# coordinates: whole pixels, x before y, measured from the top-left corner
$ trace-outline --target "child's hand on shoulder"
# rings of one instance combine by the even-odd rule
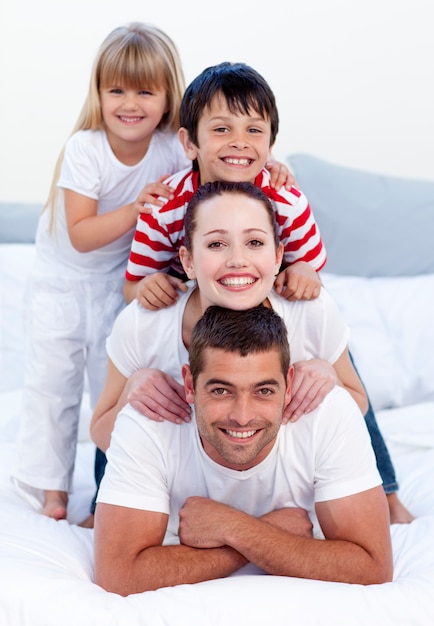
[[[277,293],[288,300],[310,300],[318,297],[321,289],[321,282],[317,272],[306,262],[299,261],[286,268],[279,273],[274,285]]]
[[[168,177],[167,173],[165,175],[159,178],[156,182],[146,185],[141,191],[138,197],[132,206],[136,219],[139,214],[143,213],[152,214],[152,206],[146,206],[149,205],[153,205],[157,207],[163,206],[165,202],[160,199],[161,196],[167,200],[173,199],[173,188],[163,182]]]
[[[139,283],[137,287],[136,297],[142,306],[149,310],[155,311],[173,305],[179,296],[179,291],[187,292],[187,285],[181,279],[174,277],[162,272],[158,272],[145,276]]]
[[[289,191],[294,185],[297,186],[297,182],[293,175],[285,164],[275,160],[271,158],[272,159],[265,164],[266,169],[270,172],[270,186],[277,191],[279,191],[283,185]]]

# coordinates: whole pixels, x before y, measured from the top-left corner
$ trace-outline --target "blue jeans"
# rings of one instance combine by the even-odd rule
[[[376,459],[378,469],[382,480],[385,493],[389,494],[397,491],[399,487],[397,481],[392,461],[385,442],[378,426],[373,408],[367,394],[369,404],[368,409],[364,417],[370,436]],[[358,372],[352,356],[350,353],[351,360],[356,371]]]
[[[370,436],[376,459],[378,469],[382,480],[385,493],[389,494],[397,491],[399,487],[396,478],[395,472],[391,458],[385,442],[378,426],[373,408],[368,395],[368,409],[364,417]],[[107,461],[105,454],[97,447],[95,456],[94,473],[96,484],[96,492],[91,505],[91,513],[95,513],[96,499],[100,483],[104,474],[105,468]],[[358,372],[351,354],[350,355],[351,360],[356,371]]]
[[[98,448],[96,448],[94,464],[94,474],[96,485],[96,491],[92,501],[91,506],[90,512],[93,514],[95,512],[96,504],[96,500],[98,493],[100,484],[104,474],[107,461],[106,455]]]

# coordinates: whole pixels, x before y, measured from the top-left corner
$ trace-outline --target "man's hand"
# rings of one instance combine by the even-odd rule
[[[303,537],[311,538],[313,536],[312,532],[313,526],[307,513],[304,509],[288,507],[272,511],[260,517],[260,519],[286,532]]]
[[[137,410],[149,419],[156,421],[162,421],[167,420],[179,424],[191,421],[191,410],[190,406],[186,401],[184,387],[170,376],[159,370],[150,368],[139,370],[131,375],[126,384],[125,389],[129,403]]]
[[[163,272],[157,272],[148,275],[139,281],[137,287],[136,296],[141,305],[146,309],[155,311],[173,305],[179,296],[179,291],[187,291],[187,285],[180,279],[169,275]]]
[[[292,387],[292,396],[290,402],[285,408],[282,422],[297,421],[302,415],[315,409],[338,382],[338,376],[333,366],[328,361],[321,359],[311,359],[306,361],[299,361],[294,364],[294,375]]]
[[[299,261],[289,266],[280,272],[276,280],[274,285],[277,293],[281,296],[288,300],[308,300],[318,298],[321,288],[321,282],[317,273],[312,266],[305,262]]]
[[[198,548],[214,548],[226,545],[224,538],[224,529],[236,520],[237,515],[243,514],[231,507],[208,498],[195,496],[187,498],[179,513],[180,524],[179,525],[179,536],[182,544]]]
[[[214,548],[226,545],[225,538],[226,534],[246,520],[246,514],[234,508],[205,497],[191,497],[186,500],[179,514],[180,519],[179,532],[180,539],[182,544],[198,548]],[[258,519],[284,531],[298,536],[311,538],[313,526],[306,511],[300,508],[288,508],[290,507],[269,512]]]

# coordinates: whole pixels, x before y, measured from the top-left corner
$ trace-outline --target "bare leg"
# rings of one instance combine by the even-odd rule
[[[43,514],[58,521],[66,519],[66,515],[68,499],[68,494],[63,491],[48,490],[44,492],[44,501]]]
[[[416,517],[412,515],[399,499],[398,495],[395,491],[394,493],[386,494],[388,502],[390,514],[390,520],[391,524],[402,523],[400,524],[411,523]]]

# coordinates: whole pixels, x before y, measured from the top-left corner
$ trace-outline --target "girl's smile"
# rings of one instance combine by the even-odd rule
[[[140,161],[146,153],[153,134],[167,109],[166,94],[164,90],[154,89],[150,90],[119,87],[107,87],[100,90],[101,111],[108,140],[116,157],[126,165],[133,165]]]

